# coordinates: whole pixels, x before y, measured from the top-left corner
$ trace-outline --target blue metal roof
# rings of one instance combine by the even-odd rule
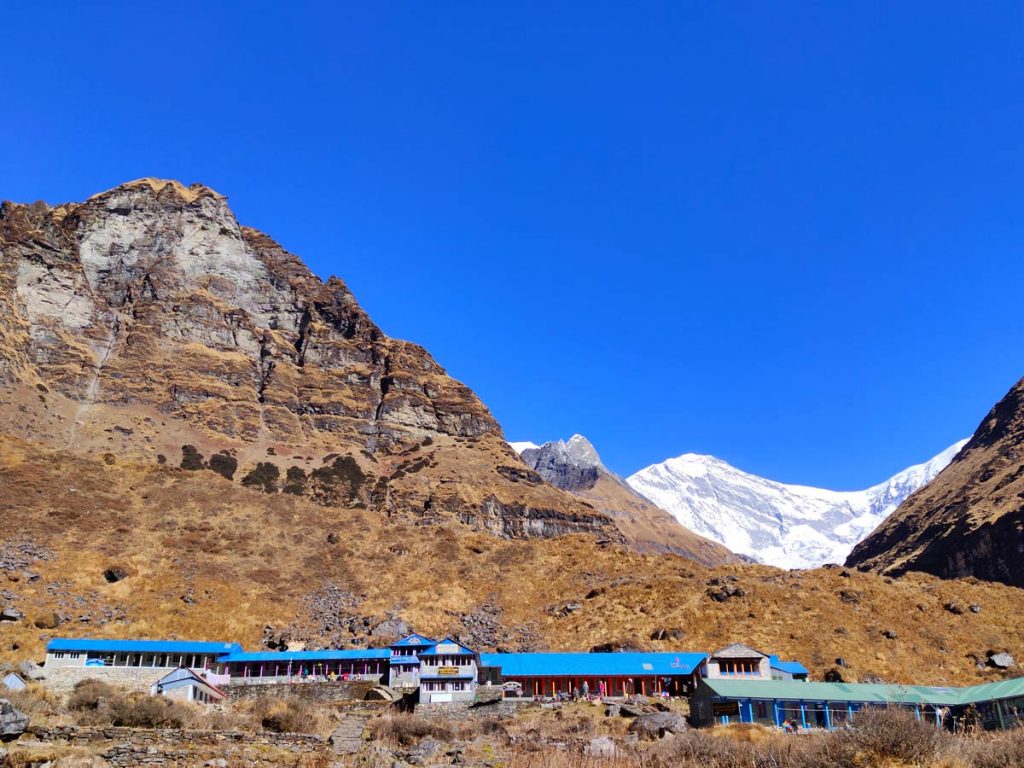
[[[436,644],[436,641],[421,635],[414,633],[400,639],[389,647],[393,648],[410,646],[419,647],[432,646]]]
[[[654,653],[624,652],[620,653],[535,653],[481,654],[481,667],[500,667],[502,675],[508,677],[556,676],[634,676],[650,675],[667,676],[691,674],[706,660],[707,653]]]
[[[390,651],[386,649],[329,649],[316,651],[270,652],[236,652],[222,657],[218,660],[223,663],[248,662],[273,662],[314,661],[390,659]]]
[[[96,652],[154,653],[172,653],[204,655],[219,655],[239,652],[243,649],[240,644],[215,642],[162,640],[130,640],[79,638],[53,638],[47,645],[47,651]]]
[[[777,655],[769,656],[771,668],[790,674],[796,675],[798,674],[809,675],[809,670],[800,663],[795,661],[781,661]]]

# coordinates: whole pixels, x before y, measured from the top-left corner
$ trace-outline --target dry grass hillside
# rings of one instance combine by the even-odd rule
[[[976,665],[990,650],[1006,650],[1024,659],[1024,628],[1019,624],[1023,593],[1015,588],[970,580],[948,581],[912,573],[899,580],[837,569],[789,573],[765,566],[727,565],[711,569],[674,555],[643,555],[585,534],[538,540],[504,540],[447,519],[391,519],[369,510],[328,508],[292,494],[269,495],[237,485],[213,473],[42,450],[16,438],[0,438],[0,570],[0,590],[6,603],[24,613],[24,620],[0,624],[0,660],[39,658],[48,636],[83,635],[232,639],[257,649],[265,630],[312,643],[383,641],[397,616],[416,629],[434,635],[455,634],[483,648],[587,649],[604,644],[660,649],[712,649],[737,641],[804,661],[818,677],[844,657],[846,680],[874,676],[893,681],[967,684],[1002,674]],[[668,643],[650,639],[663,629],[682,629],[684,640]]]

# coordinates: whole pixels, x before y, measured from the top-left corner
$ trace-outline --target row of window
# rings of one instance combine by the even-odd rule
[[[756,661],[734,660],[723,660],[719,662],[719,670],[721,675],[755,675],[759,674],[760,668],[760,663]]]
[[[446,656],[428,657],[421,660],[424,665],[437,666],[471,666],[474,661],[473,656],[463,655],[457,656]]]
[[[450,692],[470,690],[467,683],[463,681],[459,681],[437,682],[429,681],[422,683],[422,688],[428,692],[441,692],[450,691]]]
[[[214,661],[215,657],[199,655],[164,654],[137,653],[133,654],[91,652],[87,654],[86,666],[99,664],[103,666],[120,667],[144,667],[171,668],[179,666],[185,666],[195,668],[202,668]]]

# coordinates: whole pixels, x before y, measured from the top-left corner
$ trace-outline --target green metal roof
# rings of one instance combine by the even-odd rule
[[[750,680],[702,679],[700,684],[709,688],[714,695],[731,698],[832,701],[836,702],[930,704],[942,706],[961,704],[961,693],[966,689],[904,685],[809,682],[786,680]]]
[[[996,682],[972,686],[961,689],[960,704],[967,704],[1009,698],[1024,697],[1024,678],[1015,678]]]

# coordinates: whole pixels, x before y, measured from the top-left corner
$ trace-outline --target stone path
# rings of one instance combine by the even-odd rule
[[[351,713],[346,715],[329,739],[336,755],[354,754],[358,752],[363,743],[362,736],[370,715],[362,713]]]

